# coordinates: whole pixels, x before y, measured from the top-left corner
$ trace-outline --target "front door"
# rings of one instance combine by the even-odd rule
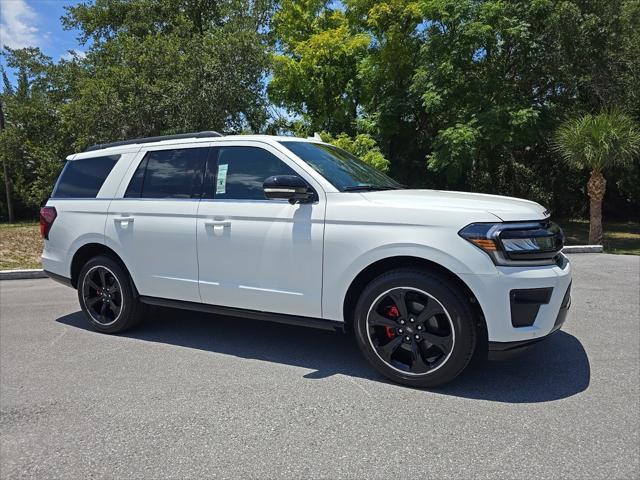
[[[314,182],[289,159],[272,147],[263,143],[249,144],[213,147],[204,190],[209,198],[201,200],[198,212],[197,233],[200,294],[204,303],[216,305],[310,317],[321,318],[322,257],[324,222],[324,194]],[[261,186],[268,176],[279,175],[299,175],[312,185],[319,196],[313,203],[291,205],[285,200],[266,200]]]
[[[118,253],[128,268],[140,295],[196,302],[200,302],[198,283],[198,271],[196,247],[196,217],[209,147],[164,149],[155,149],[139,155],[136,168],[122,198],[115,199],[111,202],[105,230],[106,243]]]

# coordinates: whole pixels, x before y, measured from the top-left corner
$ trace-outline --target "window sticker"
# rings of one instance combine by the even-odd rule
[[[228,167],[228,164],[220,164],[218,167],[216,188],[215,194],[226,194],[226,183]]]

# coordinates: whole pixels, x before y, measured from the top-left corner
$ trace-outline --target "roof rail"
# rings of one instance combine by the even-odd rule
[[[167,140],[193,138],[222,137],[223,135],[215,131],[203,131],[199,132],[189,133],[171,135],[150,137],[140,138],[109,143],[92,145],[86,148],[85,152],[119,146],[135,144],[140,144],[156,142]]]

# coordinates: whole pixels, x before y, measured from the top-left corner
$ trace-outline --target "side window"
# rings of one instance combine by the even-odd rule
[[[61,173],[52,193],[52,198],[95,198],[107,177],[120,157],[120,155],[114,155],[110,156],[106,156],[67,161]]]
[[[140,163],[129,184],[125,196],[129,198],[199,198],[201,194],[205,163],[210,149],[208,147],[154,151],[148,152]]]
[[[145,156],[137,168],[129,184],[125,193],[125,197],[139,198],[141,195],[143,182],[147,164],[148,156]]]
[[[215,193],[213,198],[220,199],[253,200],[265,200],[263,189],[263,183],[266,178],[275,175],[298,175],[293,170],[274,155],[263,149],[256,147],[236,146],[238,147],[219,147],[218,152],[218,158],[217,165],[211,162],[215,170],[208,181],[214,182],[213,189]]]

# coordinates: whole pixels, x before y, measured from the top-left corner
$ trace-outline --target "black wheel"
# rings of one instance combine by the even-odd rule
[[[122,266],[112,258],[105,256],[97,256],[88,261],[81,270],[78,281],[78,296],[81,307],[85,315],[94,329],[102,332],[111,333],[121,332],[134,326],[142,319],[142,307],[135,296],[129,276]]]
[[[473,355],[476,342],[476,332],[473,312],[467,300],[455,285],[445,277],[427,272],[402,269],[383,274],[371,282],[361,294],[354,313],[354,326],[356,340],[365,357],[380,373],[396,382],[415,387],[432,387],[451,381],[466,367]]]

